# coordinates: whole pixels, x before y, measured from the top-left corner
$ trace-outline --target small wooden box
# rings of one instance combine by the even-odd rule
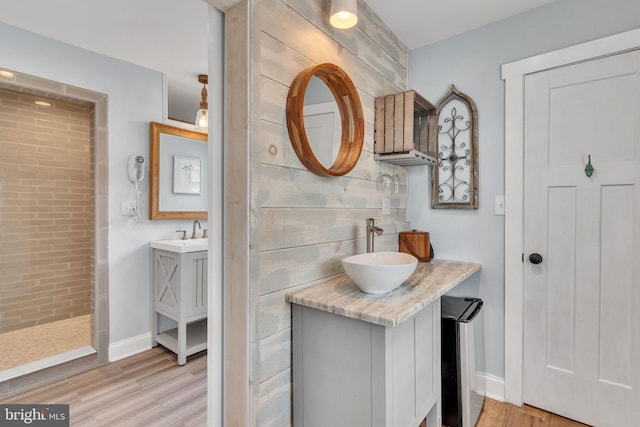
[[[399,232],[399,251],[413,255],[421,262],[429,262],[434,256],[432,247],[430,243],[430,237],[428,232],[424,232],[413,230],[410,232]]]
[[[375,135],[374,150],[376,154],[389,153],[401,153],[416,150],[435,158],[437,149],[437,128],[436,107],[413,90],[375,98]]]

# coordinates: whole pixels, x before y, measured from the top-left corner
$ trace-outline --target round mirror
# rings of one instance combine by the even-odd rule
[[[364,137],[364,117],[361,103],[354,84],[344,70],[334,64],[321,64],[305,70],[298,75],[290,88],[287,103],[287,123],[289,135],[294,149],[301,162],[312,172],[321,176],[341,176],[352,170],[358,162],[362,149]]]

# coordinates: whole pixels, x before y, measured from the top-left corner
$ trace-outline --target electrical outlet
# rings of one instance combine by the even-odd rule
[[[391,204],[391,199],[387,197],[383,197],[382,200],[382,206],[381,204],[382,214],[384,215],[388,215],[392,212],[390,212]]]
[[[122,201],[121,202],[121,215],[124,216],[128,216],[134,213],[135,211],[135,201],[131,200],[124,200]]]
[[[505,214],[505,200],[504,195],[498,195],[500,196],[495,196],[495,200],[494,215],[499,216],[504,216]]]

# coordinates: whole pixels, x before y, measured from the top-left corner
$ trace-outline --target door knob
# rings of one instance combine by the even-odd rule
[[[529,255],[529,261],[533,264],[539,264],[543,261],[543,257],[539,254],[537,253],[533,253]]]

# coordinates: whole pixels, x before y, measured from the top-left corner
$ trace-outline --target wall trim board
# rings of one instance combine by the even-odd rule
[[[505,82],[505,258],[504,272],[505,282],[505,365],[504,396],[506,401],[520,406],[523,402],[523,354],[524,270],[525,266],[521,257],[524,252],[523,236],[524,230],[523,185],[524,179],[522,166],[524,162],[524,76],[553,68],[621,53],[640,48],[640,28],[517,61],[502,65],[502,77]]]
[[[501,378],[491,374],[482,372],[476,372],[476,384],[485,384],[484,390],[486,397],[500,402],[504,402],[505,398],[504,394],[505,386],[504,378]]]
[[[223,147],[225,139],[225,78],[225,61],[218,58],[224,58],[225,42],[224,36],[225,28],[225,15],[212,6],[208,8],[209,21],[208,74],[222,77],[209,81],[210,96],[209,101],[209,121],[210,129],[208,133],[209,147],[208,157],[211,173],[209,174],[208,227],[210,232],[208,254],[208,275],[209,285],[207,293],[208,303],[207,344],[207,425],[223,425],[223,350],[222,345],[224,334],[223,314],[224,310],[223,293],[224,254],[223,249],[224,219],[222,209],[224,178]]]
[[[243,0],[207,0],[208,3],[212,6],[221,11],[225,12],[236,5],[242,1]]]
[[[224,167],[223,214],[223,281],[222,285],[223,307],[223,334],[222,338],[223,364],[223,414],[222,425],[254,426],[257,400],[253,400],[254,390],[251,361],[252,353],[251,339],[254,314],[252,310],[250,267],[251,225],[249,197],[251,177],[251,97],[252,85],[251,42],[254,2],[242,1],[225,12],[225,87],[224,92],[234,96],[225,96],[223,162]]]
[[[109,362],[114,362],[134,355],[151,349],[151,332],[142,334],[109,344]]]

